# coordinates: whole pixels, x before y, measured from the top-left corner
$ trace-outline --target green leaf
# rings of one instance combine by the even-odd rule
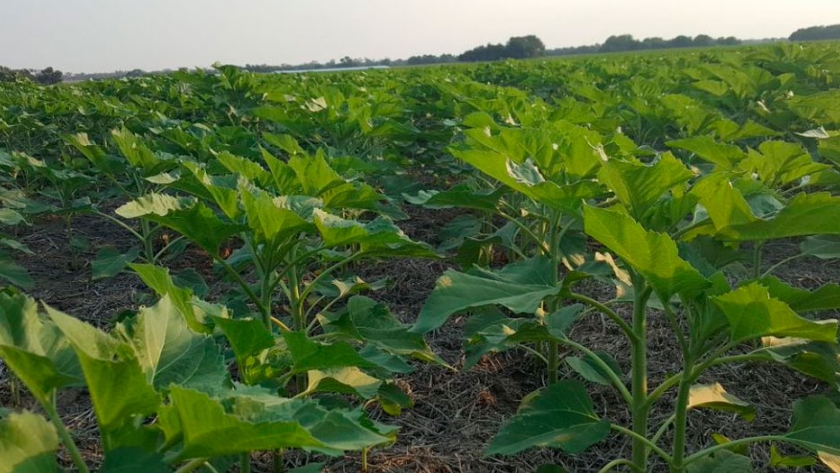
[[[570,367],[588,381],[597,383],[603,385],[612,386],[612,380],[602,367],[597,364],[590,356],[582,357],[566,356],[565,361]],[[614,358],[609,354],[605,352],[596,352],[597,356],[610,367],[611,371],[620,378],[621,374],[620,368]]]
[[[313,370],[308,372],[308,386],[306,391],[311,393],[320,392],[330,392],[355,395],[365,399],[370,399],[376,396],[382,384],[382,381],[365,373],[360,369],[353,367],[346,367],[344,368],[336,368],[323,371]]]
[[[66,339],[52,322],[39,316],[37,306],[34,300],[22,295],[13,295],[6,292],[0,292],[0,311],[3,315],[0,319],[0,354],[6,364],[27,387],[41,404],[45,404],[50,401],[52,393],[64,387],[81,384],[83,378],[82,371],[74,351]]]
[[[367,343],[394,354],[412,356],[419,359],[443,363],[431,350],[421,334],[409,331],[411,327],[400,322],[385,305],[363,296],[355,296],[348,301],[347,310],[339,317],[324,328],[334,330],[352,339]]]
[[[797,312],[805,312],[829,310],[840,308],[840,285],[836,284],[827,284],[813,291],[795,288],[785,283],[774,276],[769,276],[759,280],[757,282],[766,287],[772,297],[776,298],[789,305],[791,309]]]
[[[115,449],[105,454],[104,462],[99,472],[102,473],[170,473],[172,470],[165,462],[162,454],[155,452],[149,452],[138,448],[128,447]]]
[[[670,153],[666,153],[649,166],[639,162],[629,162],[612,159],[604,162],[598,173],[599,180],[605,184],[628,209],[637,220],[641,220],[650,207],[667,192],[678,185],[687,181],[695,175]]]
[[[729,226],[721,231],[721,235],[727,238],[740,241],[768,240],[801,236],[824,235],[833,235],[840,234],[840,226],[836,225],[840,218],[840,197],[834,196],[828,193],[807,193],[799,194],[792,198],[788,204],[770,219],[764,219],[742,224]]]
[[[14,210],[7,208],[0,208],[0,224],[5,225],[12,226],[17,225],[21,223],[26,223],[25,218],[21,214]]]
[[[796,314],[787,304],[770,296],[768,289],[755,282],[728,293],[711,299],[728,319],[733,343],[767,336],[803,338],[803,339],[833,343],[837,340],[837,320],[816,322],[805,319]]]
[[[666,145],[672,148],[682,149],[692,153],[704,160],[713,163],[720,170],[729,170],[734,168],[737,163],[746,158],[746,153],[735,145],[719,143],[712,138],[707,136],[696,136],[694,137],[666,142]]]
[[[831,400],[822,396],[816,396],[796,401],[793,406],[793,412],[790,432],[784,435],[787,440],[817,453],[824,453],[836,456],[840,454],[840,412]]]
[[[169,296],[164,295],[154,307],[141,309],[136,320],[130,327],[121,326],[122,331],[131,332],[129,340],[134,349],[141,368],[145,374],[147,382],[153,385],[160,392],[173,383],[183,386],[206,390],[225,385],[229,379],[224,360],[212,338],[192,332],[189,328],[182,314],[177,310]]]
[[[35,284],[33,279],[29,275],[26,269],[16,263],[6,254],[0,254],[0,279],[3,279],[23,289],[31,289]]]
[[[466,185],[457,185],[445,191],[425,190],[419,192],[417,196],[410,196],[402,194],[406,201],[415,205],[421,205],[427,208],[434,209],[450,208],[454,207],[459,208],[466,208],[490,211],[495,211],[498,204],[499,200],[506,191],[504,188],[490,191],[486,190],[474,190]]]
[[[212,256],[217,257],[220,245],[231,237],[246,229],[244,225],[229,223],[222,220],[208,207],[202,203],[189,198],[178,198],[162,194],[149,194],[126,204],[116,210],[117,214],[125,218],[145,218],[175,230],[203,248]]]
[[[170,275],[169,269],[147,264],[139,264],[129,263],[129,267],[137,273],[146,285],[162,297],[167,295],[173,304],[185,318],[191,329],[198,332],[207,333],[212,332],[212,327],[208,327],[208,314],[193,295],[191,290],[177,286]],[[220,306],[219,311],[225,311]]]
[[[559,448],[568,453],[575,454],[606,438],[610,430],[610,422],[604,419],[599,419],[594,410],[591,400],[582,384],[574,381],[561,381],[548,386],[534,398],[525,401],[516,415],[504,424],[500,432],[493,440],[487,451],[488,455],[500,454],[511,455],[532,447],[548,447]]]
[[[696,295],[711,284],[688,263],[680,258],[676,243],[667,235],[646,230],[631,218],[619,212],[591,207],[584,208],[584,226],[586,233],[594,238],[616,253],[627,264],[640,273],[664,300],[668,300],[674,294]]]
[[[807,255],[816,257],[824,260],[840,258],[840,237],[831,235],[817,235],[805,238],[800,246],[801,253]]]
[[[777,449],[775,445],[771,445],[770,454],[770,465],[776,467],[797,468],[811,466],[816,464],[817,460],[810,456],[785,456]]]
[[[752,471],[751,462],[750,458],[745,456],[739,455],[726,450],[721,450],[700,459],[690,464],[687,468],[688,473],[739,473]]]
[[[79,359],[101,431],[105,437],[118,430],[132,426],[135,418],[141,419],[155,411],[161,403],[161,397],[148,382],[133,351],[130,346],[77,319],[54,310],[47,308],[49,316],[71,343]],[[106,450],[111,450],[107,437],[103,440]]]
[[[122,254],[113,247],[108,246],[100,249],[92,263],[92,278],[95,280],[113,277],[125,269],[128,263],[132,262],[139,256],[139,248],[132,248],[127,254]]]
[[[556,268],[547,258],[538,257],[512,264],[497,272],[476,270],[466,273],[448,270],[439,278],[433,291],[425,303],[412,330],[417,333],[426,333],[442,326],[451,315],[467,309],[490,305],[501,305],[514,312],[534,314],[545,297],[558,294],[560,290],[559,286],[551,284],[551,277]]]
[[[144,170],[147,174],[151,174],[160,163],[160,159],[144,144],[133,134],[125,128],[118,130],[112,130],[111,134],[123,155],[129,162],[132,166]]]
[[[25,411],[20,413],[13,413],[0,421],[0,473],[45,473],[58,471],[56,460],[56,452],[59,446],[58,436],[53,425],[43,418],[31,412]]]
[[[309,339],[305,334],[298,332],[290,332],[282,334],[294,363],[294,372],[298,373],[316,370],[324,370],[336,368],[353,367],[373,369],[379,367],[363,357],[349,344],[342,342],[337,342],[330,344],[323,344]]]
[[[272,450],[280,448],[313,448],[328,452],[333,451],[355,450],[387,442],[389,439],[363,426],[355,416],[336,409],[328,411],[311,402],[278,398],[268,393],[262,395],[232,393],[220,402],[203,393],[172,385],[170,392],[171,404],[164,409],[168,427],[167,437],[182,437],[182,443],[178,458],[183,459],[221,456],[261,450]]]
[[[315,217],[315,223],[323,239],[324,247],[331,248],[348,245],[358,245],[361,253],[371,255],[429,257],[438,257],[433,249],[426,244],[413,241],[388,219],[384,217],[380,217],[368,223],[362,223],[352,220],[347,220],[316,209],[314,213]]]
[[[726,392],[722,385],[718,383],[713,384],[699,385],[692,386],[690,390],[688,404],[688,409],[705,408],[730,412],[734,412],[746,420],[751,422],[755,417],[755,408],[747,403]]]

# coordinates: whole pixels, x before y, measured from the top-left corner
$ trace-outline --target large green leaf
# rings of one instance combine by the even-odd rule
[[[39,316],[37,305],[33,299],[0,291],[0,354],[7,365],[41,403],[49,402],[52,392],[67,386],[81,384],[83,378],[82,371],[74,351],[66,339],[52,322]]]
[[[737,146],[729,144],[722,144],[707,136],[697,136],[688,138],[666,142],[669,147],[674,148],[682,149],[693,153],[700,158],[711,163],[715,164],[718,170],[729,170],[735,167],[735,165],[746,157],[746,153]]]
[[[649,231],[626,215],[619,212],[587,206],[584,211],[584,226],[586,233],[594,238],[616,253],[623,261],[641,274],[663,299],[667,300],[674,294],[695,295],[710,285],[709,281],[687,262],[680,258],[677,245],[668,235]]]
[[[511,455],[532,447],[548,447],[559,448],[570,454],[578,453],[607,437],[610,430],[610,422],[599,418],[595,413],[592,402],[582,384],[574,381],[561,381],[548,386],[534,398],[529,398],[520,408],[519,412],[504,425],[487,450],[488,455],[498,454]]]
[[[650,165],[646,165],[640,162],[621,161],[613,159],[604,162],[598,173],[599,180],[605,184],[628,209],[637,220],[641,220],[650,207],[666,193],[677,185],[686,182],[695,175],[671,154],[667,153]]]
[[[168,473],[173,470],[164,462],[164,456],[159,453],[146,451],[142,449],[134,447],[127,447],[114,450],[105,454],[104,462],[98,473]]]
[[[128,160],[131,165],[144,171],[148,175],[153,174],[161,161],[144,143],[128,130],[124,128],[120,130],[113,130],[111,133],[114,140],[117,144],[124,157]]]
[[[534,314],[544,298],[560,293],[560,286],[551,284],[551,278],[557,267],[546,258],[539,257],[511,264],[497,272],[476,269],[467,273],[448,270],[439,278],[433,291],[425,303],[412,330],[418,333],[425,333],[440,327],[453,314],[472,308],[490,305],[500,305],[516,313],[527,313]]]
[[[130,346],[77,319],[47,307],[48,315],[72,344],[83,370],[87,387],[89,391],[100,428],[104,437],[121,429],[132,426],[135,419],[142,419],[156,410],[161,402],[161,398],[148,381],[135,354]],[[109,445],[110,441],[106,437],[103,441],[107,450],[120,445]]]
[[[0,279],[5,280],[23,289],[31,289],[34,285],[34,281],[24,267],[16,263],[6,254],[0,254]]]
[[[712,455],[706,456],[688,465],[687,470],[690,473],[747,473],[752,471],[751,462],[751,458],[731,452],[727,450],[722,450],[713,453]]]
[[[365,427],[354,417],[343,411],[335,410],[327,411],[313,402],[278,398],[270,395],[229,394],[222,399],[217,400],[206,394],[172,385],[170,392],[171,404],[163,409],[168,438],[182,438],[182,444],[177,458],[182,459],[221,456],[260,450],[271,450],[279,448],[311,448],[328,451],[356,450],[390,441],[389,439]]]
[[[410,331],[410,326],[402,323],[395,317],[385,305],[363,296],[355,296],[348,301],[347,310],[326,326],[326,330],[333,330],[352,339],[370,344],[388,352],[399,355],[407,355],[427,361],[443,362],[431,350],[421,334]]]
[[[436,257],[434,250],[426,244],[413,241],[388,219],[384,217],[380,217],[368,223],[363,223],[352,220],[347,220],[320,210],[315,210],[315,223],[326,247],[331,248],[348,245],[358,245],[362,253],[371,255],[396,256]]]
[[[223,386],[228,378],[227,368],[216,344],[211,337],[192,332],[180,311],[174,306],[170,297],[165,294],[154,307],[141,309],[134,324],[120,326],[122,331],[126,333],[148,382],[160,391],[174,383],[186,387],[202,388]]]
[[[840,308],[840,285],[836,284],[826,284],[813,291],[795,288],[785,283],[774,276],[768,276],[757,281],[762,285],[766,287],[772,297],[776,298],[789,305],[792,310],[799,312],[807,312],[814,311],[831,310]]]
[[[19,413],[12,413],[0,421],[0,473],[46,473],[58,471],[55,455],[59,445],[58,436],[53,425],[42,417],[27,411]]]
[[[814,235],[840,234],[840,226],[836,225],[840,218],[840,197],[834,196],[828,193],[803,193],[795,196],[776,214],[768,219],[760,219],[750,222],[728,226],[720,231],[721,236],[738,241],[765,240]]]
[[[199,304],[198,299],[193,296],[191,289],[177,286],[170,275],[169,269],[148,264],[139,264],[129,263],[129,267],[137,273],[146,285],[162,297],[167,295],[172,303],[181,313],[185,318],[191,329],[198,332],[207,333],[212,332],[212,326],[207,309],[211,306],[207,304]],[[224,306],[217,306],[213,311],[224,313]]]
[[[354,367],[373,369],[379,366],[362,357],[350,344],[343,342],[335,342],[331,344],[325,344],[311,340],[304,334],[300,332],[283,333],[283,337],[293,360],[293,371],[299,373],[314,370],[326,370],[335,368]]]
[[[96,257],[92,262],[92,279],[95,280],[113,277],[125,269],[127,264],[135,260],[139,254],[139,248],[133,248],[124,254],[121,253],[113,247],[107,246],[98,251]]]
[[[729,323],[732,339],[736,342],[768,336],[791,337],[834,343],[837,338],[838,320],[819,322],[808,320],[799,316],[786,304],[778,299],[772,298],[766,287],[756,283],[752,283],[736,290],[713,298],[714,302],[726,317]]]
[[[790,441],[817,453],[825,453],[836,456],[840,454],[840,411],[830,399],[820,396],[797,400],[794,404],[790,431],[784,437]]]
[[[221,219],[206,205],[193,199],[175,197],[163,194],[149,194],[126,204],[116,210],[117,214],[125,218],[144,218],[158,223],[179,232],[193,242],[200,246],[213,256],[218,256],[220,245],[234,235],[246,229],[244,225],[225,222]]]

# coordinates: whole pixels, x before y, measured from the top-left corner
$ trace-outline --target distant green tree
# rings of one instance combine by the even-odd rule
[[[47,67],[38,73],[34,77],[35,81],[41,84],[48,85],[60,83],[62,82],[63,74],[60,70],[55,70],[51,67]]]
[[[803,41],[826,40],[840,39],[840,24],[834,24],[836,25],[822,26],[816,26],[797,30],[789,36],[790,41]]]
[[[702,34],[696,36],[693,40],[693,46],[700,47],[706,47],[711,46],[715,44],[715,40],[709,35]]]
[[[536,35],[529,35],[528,36],[516,37],[511,37],[505,46],[508,57],[516,59],[532,58],[541,56],[545,54],[545,45]]]
[[[614,52],[629,51],[641,49],[641,43],[635,40],[632,35],[624,34],[625,35],[611,36],[609,37],[600,48],[600,52]]]
[[[695,44],[692,38],[684,35],[681,35],[674,38],[667,42],[669,44],[666,46],[673,48],[682,48],[691,47]]]

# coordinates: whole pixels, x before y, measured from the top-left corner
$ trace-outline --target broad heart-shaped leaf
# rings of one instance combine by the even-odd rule
[[[169,296],[164,295],[155,306],[141,309],[134,323],[121,325],[120,329],[133,347],[141,368],[146,375],[146,380],[160,391],[173,384],[205,390],[225,385],[228,380],[228,372],[218,346],[209,336],[198,334],[190,330],[182,314],[177,310]]]
[[[331,248],[348,245],[359,245],[361,253],[372,255],[395,256],[438,257],[433,249],[426,244],[413,241],[388,219],[384,217],[379,217],[369,223],[363,223],[352,220],[347,220],[320,210],[315,209],[314,213],[316,225],[323,239],[324,247]]]
[[[811,175],[826,169],[830,170],[831,166],[814,162],[810,155],[799,144],[777,141],[766,141],[759,146],[759,151],[749,150],[748,158],[740,162],[738,168],[750,173],[756,173],[762,182],[773,188],[793,183],[805,176]]]
[[[312,224],[291,210],[278,206],[270,195],[261,191],[248,189],[244,186],[240,186],[239,190],[248,220],[248,224],[258,244],[265,245],[264,252],[276,251],[290,238],[301,232],[314,228]]]
[[[840,197],[834,196],[828,193],[804,193],[796,195],[779,212],[769,219],[760,219],[747,223],[732,225],[719,231],[719,236],[738,241],[767,240],[801,236],[840,234],[840,225],[835,224],[840,220]]]
[[[34,281],[28,273],[25,268],[14,262],[8,254],[0,254],[0,283],[3,280],[7,281],[23,289],[31,289],[34,285]]]
[[[52,424],[42,417],[27,411],[19,413],[12,413],[0,421],[0,473],[46,473],[58,471],[55,455],[59,445],[58,436]]]
[[[756,283],[752,283],[734,291],[712,298],[713,301],[724,314],[728,320],[733,343],[768,336],[799,338],[830,343],[835,343],[837,339],[838,320],[816,322],[800,317],[786,304],[778,299],[772,298],[766,287]]]
[[[130,263],[129,267],[137,273],[146,285],[162,297],[167,295],[173,304],[185,318],[191,329],[197,332],[212,333],[212,324],[207,309],[212,308],[211,312],[225,313],[225,309],[222,305],[213,307],[207,304],[199,304],[197,299],[193,296],[191,289],[178,287],[174,282],[167,268],[158,267],[151,264],[136,264]]]
[[[363,296],[355,296],[348,301],[347,309],[336,318],[328,323],[324,329],[329,333],[338,333],[358,341],[370,344],[388,352],[399,355],[408,355],[422,360],[443,363],[431,350],[421,334],[409,331],[410,327],[398,321],[385,305]]]
[[[133,134],[125,128],[118,130],[113,130],[111,133],[114,140],[117,144],[122,154],[129,162],[134,167],[144,171],[144,174],[149,175],[154,174],[157,167],[161,161],[154,153]]]
[[[821,396],[816,396],[796,401],[793,406],[793,412],[790,432],[784,435],[784,439],[817,453],[826,453],[834,456],[840,455],[840,411],[829,398]]]
[[[710,285],[709,281],[687,262],[680,258],[676,243],[668,235],[649,231],[624,213],[587,206],[584,210],[584,228],[586,233],[617,254],[625,263],[633,268],[645,278],[663,300],[669,300],[673,294],[680,294],[692,297]]]
[[[81,365],[103,437],[105,449],[110,450],[121,445],[110,445],[109,436],[124,428],[132,426],[135,419],[141,419],[155,411],[161,403],[161,397],[148,382],[133,351],[130,346],[75,318],[54,310],[47,308],[48,315],[72,344]]]
[[[345,209],[349,208],[364,209],[375,209],[377,203],[386,199],[371,187],[365,184],[355,184],[347,181],[331,168],[322,154],[318,153],[315,157],[298,154],[289,159],[288,166],[294,170],[305,195],[321,198],[324,202],[325,209]]]
[[[752,471],[751,462],[751,458],[726,450],[719,450],[708,456],[703,457],[688,465],[686,471],[690,473],[747,473]]]
[[[98,473],[168,473],[173,470],[164,462],[164,456],[159,453],[146,451],[142,449],[134,447],[123,447],[106,453],[104,461]]]
[[[582,384],[574,381],[560,381],[547,387],[534,398],[526,400],[515,416],[506,422],[499,433],[493,440],[486,453],[490,455],[498,454],[511,455],[532,447],[548,447],[559,448],[570,454],[578,453],[607,437],[610,430],[610,422],[599,418],[594,410],[592,402]]]
[[[597,383],[603,385],[612,385],[612,380],[607,372],[600,366],[589,356],[581,357],[571,356],[567,356],[563,359],[572,369],[588,381]],[[620,377],[620,368],[615,360],[609,353],[603,352],[594,352],[600,359],[609,366],[611,371]]]
[[[178,459],[213,457],[262,450],[271,450],[279,448],[311,448],[330,453],[360,449],[388,442],[388,438],[362,425],[356,417],[338,409],[327,411],[311,401],[285,399],[266,394],[260,395],[231,392],[217,400],[207,394],[173,385],[170,390],[170,404],[161,409],[161,420],[168,439],[181,439],[180,451],[176,454]]]
[[[362,357],[351,345],[344,342],[337,342],[330,344],[324,344],[309,339],[304,333],[298,332],[282,333],[293,360],[293,371],[299,373],[314,370],[326,370],[335,368],[354,367],[373,369],[381,367]]]
[[[716,229],[720,230],[735,225],[753,223],[758,219],[753,213],[747,201],[739,190],[735,188],[727,175],[722,173],[717,173],[708,175],[696,183],[690,192],[698,197],[700,204],[704,207]]]
[[[139,254],[139,248],[133,248],[125,254],[122,254],[114,248],[109,246],[103,248],[97,252],[96,258],[92,261],[92,278],[95,280],[112,277],[124,270],[128,264],[136,259]]]
[[[466,185],[457,185],[445,191],[420,191],[417,196],[410,196],[402,194],[406,201],[415,205],[421,205],[427,208],[436,209],[456,207],[490,211],[494,211],[498,204],[499,200],[507,190],[502,188],[491,191],[483,190],[474,190]]]
[[[816,257],[824,260],[840,258],[840,237],[832,235],[818,235],[805,238],[801,244],[800,249],[803,254]]]
[[[28,388],[41,404],[48,403],[52,392],[67,386],[81,384],[83,380],[82,371],[73,348],[53,323],[39,316],[37,305],[34,300],[23,295],[0,291],[0,355],[6,364]]]
[[[774,276],[768,276],[757,281],[767,288],[771,296],[780,300],[789,305],[791,309],[797,312],[803,312],[829,310],[840,308],[840,285],[836,284],[827,284],[813,291],[811,291],[795,288],[785,283]]]
[[[314,370],[308,372],[308,386],[306,391],[311,393],[320,392],[329,392],[347,394],[358,396],[364,399],[370,399],[376,396],[382,384],[381,380],[367,374],[358,368],[352,367],[338,368],[324,371]]]
[[[275,343],[274,337],[269,329],[259,320],[251,318],[247,319],[234,319],[218,317],[214,317],[217,326],[221,329],[229,343],[240,366],[246,358],[266,349],[273,347]]]
[[[737,146],[729,144],[722,144],[707,136],[696,136],[694,137],[666,142],[666,145],[672,148],[683,149],[692,153],[704,160],[715,164],[718,170],[724,171],[733,169],[737,163],[746,158],[746,153]]]
[[[212,256],[218,256],[219,246],[232,236],[248,228],[244,225],[225,222],[216,215],[211,209],[201,202],[197,202],[193,199],[179,198],[163,194],[149,194],[126,204],[116,210],[117,214],[125,218],[144,218],[158,223],[179,232],[191,241],[204,249]]]
[[[581,180],[565,185],[560,185],[552,181],[546,180],[541,176],[537,178],[539,171],[530,163],[531,172],[527,173],[532,178],[526,180],[526,172],[521,168],[524,164],[511,161],[508,157],[499,152],[470,149],[462,149],[450,148],[450,153],[457,158],[462,160],[475,167],[480,171],[516,191],[540,203],[556,209],[578,214],[582,201],[599,196],[602,192],[599,184],[593,180]]]
[[[752,421],[755,417],[755,408],[747,403],[726,392],[722,385],[718,383],[699,385],[692,386],[690,390],[688,404],[688,409],[704,408],[732,412],[737,414],[748,421]]]
[[[451,315],[467,309],[490,305],[500,305],[516,313],[525,313],[534,314],[544,298],[559,294],[560,287],[551,283],[552,275],[557,269],[547,258],[537,257],[509,265],[498,272],[476,269],[466,273],[448,270],[439,278],[433,291],[425,303],[412,330],[417,333],[426,333],[442,326]]]
[[[639,162],[621,161],[613,159],[604,162],[598,173],[599,180],[609,188],[637,220],[641,220],[650,207],[667,192],[674,187],[691,179],[695,175],[670,153],[666,153],[649,166]]]

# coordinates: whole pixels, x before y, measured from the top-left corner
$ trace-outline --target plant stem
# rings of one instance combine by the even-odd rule
[[[570,340],[563,340],[562,344],[581,352],[601,368],[604,372],[611,380],[613,384],[628,404],[632,406],[633,400],[632,394],[627,389],[623,382],[608,364],[595,353],[584,346]]]
[[[558,344],[555,340],[548,341],[548,349],[547,353],[548,359],[547,367],[548,373],[548,384],[550,385],[556,383],[558,379]]]
[[[644,473],[635,466],[630,460],[624,459],[617,459],[608,463],[602,468],[597,473],[606,473],[614,469],[615,467],[624,465],[629,467],[633,471]]]
[[[719,444],[700,451],[684,459],[683,465],[686,466],[693,462],[720,450],[733,448],[741,445],[745,445],[753,443],[770,442],[776,441],[796,444],[798,443],[784,436],[774,435],[763,436],[749,437]]]
[[[189,473],[201,467],[207,463],[207,458],[200,458],[198,459],[194,459],[190,461],[176,470],[175,469],[175,473]]]
[[[368,456],[370,448],[366,447],[362,449],[361,454],[361,469],[362,473],[366,473],[369,471]]]
[[[56,404],[56,393],[54,389],[50,395],[50,399],[42,404],[64,445],[80,473],[89,473],[88,468],[83,459],[75,443],[58,415]]]
[[[691,385],[693,380],[690,372],[686,371],[680,382],[676,403],[675,424],[675,428],[673,444],[673,462],[671,465],[671,472],[676,473],[684,470],[684,464],[685,446],[687,423],[688,401]]]
[[[645,287],[644,282],[639,276],[635,276],[633,283],[635,290],[632,323],[636,339],[632,344],[631,362],[632,380],[632,396],[633,402],[631,409],[633,420],[633,430],[632,461],[641,471],[646,471],[647,447],[646,441],[648,416],[647,396],[648,392],[647,386],[646,305],[651,293],[651,287]]]
[[[762,253],[764,243],[765,242],[761,241],[756,242],[754,247],[753,262],[753,276],[756,280],[761,277]]]
[[[240,455],[240,473],[251,473],[250,456],[250,452],[247,452]]]
[[[613,322],[617,324],[625,334],[632,341],[637,341],[637,337],[632,327],[615,312],[605,305],[596,300],[582,294],[572,293],[568,296],[574,300],[590,305],[609,317]]]
[[[667,462],[671,463],[671,457],[663,450],[644,436],[640,436],[632,430],[626,428],[618,425],[612,424],[611,429],[628,436],[633,439],[634,442],[639,442],[645,446],[645,449],[648,449],[655,453]],[[646,468],[641,467],[634,461],[633,463],[636,469],[640,471],[646,471]]]
[[[254,292],[247,283],[236,270],[231,267],[224,259],[219,256],[214,256],[214,260],[218,262],[225,270],[240,286],[248,297],[257,307],[265,323],[266,313],[270,318],[270,309],[264,307],[261,300]]]
[[[274,451],[273,454],[273,465],[274,473],[283,473],[285,470],[284,460],[284,456],[285,450],[281,448]]]

